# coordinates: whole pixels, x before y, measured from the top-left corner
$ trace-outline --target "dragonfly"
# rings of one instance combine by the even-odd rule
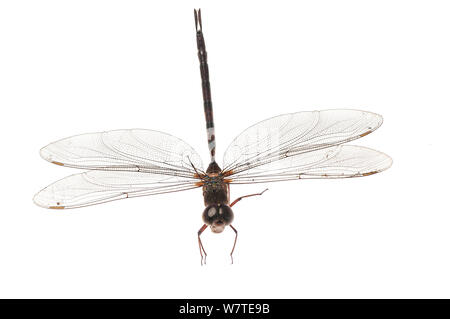
[[[202,214],[203,224],[197,233],[201,264],[205,264],[207,254],[201,239],[202,233],[209,227],[213,233],[222,233],[228,225],[235,233],[234,242],[230,254],[232,263],[238,232],[233,225],[234,215],[232,207],[242,199],[261,195],[267,190],[230,200],[230,185],[264,183],[295,180],[352,178],[369,176],[384,171],[392,165],[392,159],[384,153],[365,147],[345,144],[370,134],[382,125],[382,116],[371,112],[351,109],[334,109],[283,114],[262,121],[246,129],[234,139],[225,151],[221,168],[215,159],[216,143],[208,64],[200,9],[194,11],[196,37],[200,70],[208,146],[210,158],[209,164],[205,170],[200,156],[189,144],[170,134],[148,129],[131,129],[83,134],[65,138],[49,144],[40,150],[41,157],[56,165],[86,170],[80,173],[68,176],[46,187],[35,195],[34,202],[41,207],[52,209],[72,209],[130,198],[198,189],[202,189],[205,207]]]

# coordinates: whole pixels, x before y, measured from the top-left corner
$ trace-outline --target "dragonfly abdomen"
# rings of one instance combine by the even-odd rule
[[[202,89],[204,105],[204,110],[206,123],[208,146],[210,153],[211,161],[214,162],[215,160],[215,134],[212,103],[211,96],[211,90],[209,78],[209,69],[207,61],[207,54],[205,46],[205,43],[202,31],[201,12],[200,10],[196,11],[194,9],[195,23],[197,34],[197,38],[198,56],[200,64],[200,70],[202,82]]]

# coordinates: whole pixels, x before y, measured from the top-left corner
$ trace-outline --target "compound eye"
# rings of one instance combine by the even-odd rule
[[[208,211],[207,213],[208,217],[213,217],[215,216],[217,212],[217,208],[215,206],[211,206]]]
[[[219,211],[219,207],[216,205],[211,205],[207,207],[206,207],[204,211],[203,210],[202,218],[204,222],[205,223],[209,225],[217,218]]]
[[[220,218],[225,222],[226,225],[230,225],[234,218],[234,215],[232,210],[229,206],[225,205],[223,205],[219,207],[219,214]]]

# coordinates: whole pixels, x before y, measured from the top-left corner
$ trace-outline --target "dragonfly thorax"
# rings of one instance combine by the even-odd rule
[[[202,179],[203,189],[203,193],[205,206],[222,204],[229,204],[229,187],[227,183],[225,183],[224,178],[221,173],[221,169],[216,162],[211,162],[207,170],[205,175]]]
[[[205,224],[210,225],[212,232],[216,233],[220,233],[224,230],[225,226],[230,225],[234,219],[234,215],[232,209],[226,204],[214,204],[206,207],[203,213],[202,218]]]
[[[206,176],[203,180],[203,193],[205,206],[216,204],[229,204],[229,199],[228,185],[224,181],[223,176],[213,174]]]

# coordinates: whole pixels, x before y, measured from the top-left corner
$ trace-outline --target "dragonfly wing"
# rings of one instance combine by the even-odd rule
[[[381,152],[365,147],[349,145],[336,145],[326,148],[320,149],[315,151],[298,154],[292,157],[288,155],[283,159],[276,161],[244,171],[234,175],[230,176],[230,182],[236,184],[279,181],[302,179],[339,178],[347,178],[367,176],[384,171],[392,165],[392,159],[387,155]]]
[[[46,160],[58,165],[86,169],[103,170],[134,171],[185,177],[192,177],[195,173],[192,164],[200,171],[204,168],[200,157],[196,151],[184,141],[171,135],[157,131],[141,129],[130,129],[84,134],[66,138],[50,144],[40,150],[40,154]]]
[[[348,142],[364,136],[376,130],[382,123],[381,115],[365,111],[337,109],[320,111],[302,112],[281,115],[263,121],[251,126],[234,139],[224,154],[224,172],[229,175],[235,174],[283,159],[287,156],[290,157]]]
[[[190,179],[183,179],[177,176],[168,176],[157,174],[134,172],[93,170],[86,172],[72,175],[62,179],[50,185],[35,195],[34,202],[38,205],[45,208],[62,209],[83,207],[126,198],[159,194],[179,191],[191,189],[199,187]]]

